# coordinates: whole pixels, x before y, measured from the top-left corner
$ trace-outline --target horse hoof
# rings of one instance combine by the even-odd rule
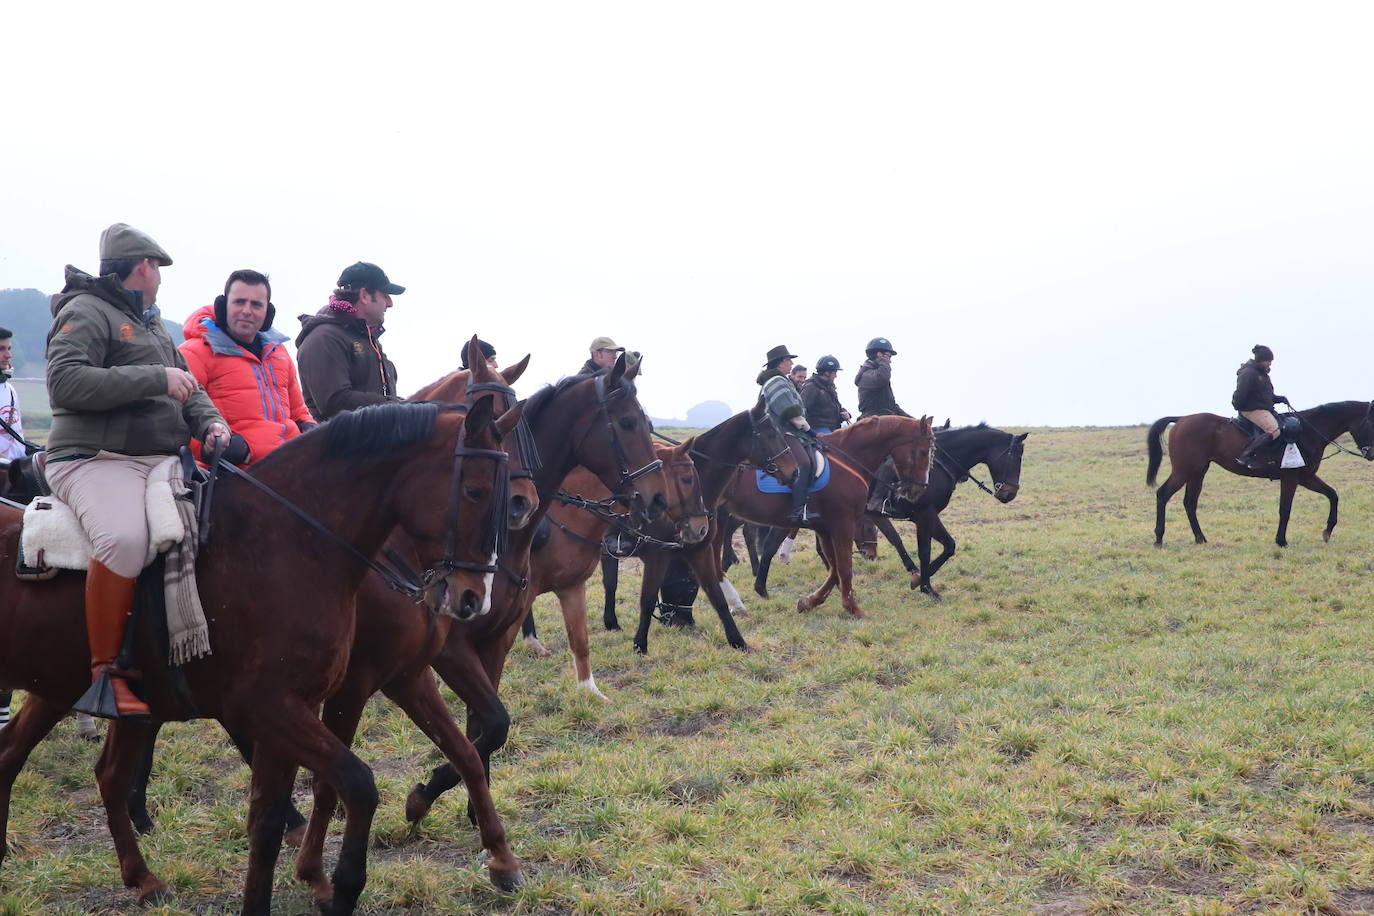
[[[857,606],[849,610],[850,615],[855,618],[862,618],[866,616],[864,610]]]
[[[647,644],[635,643],[633,647],[635,654],[647,656],[648,652]]]
[[[511,893],[524,884],[524,878],[519,870],[504,870],[493,867],[489,869],[489,880],[497,890],[503,893]]]
[[[1331,537],[1332,531],[1331,529],[1326,529],[1323,533],[1322,537],[1324,542],[1329,543]]]
[[[411,791],[407,797],[405,805],[405,818],[409,824],[416,824],[428,814],[432,806],[432,801],[426,796],[424,784],[417,784]]]
[[[603,621],[605,630],[610,631],[617,631],[621,629],[621,627],[617,619],[613,618],[608,618]]]
[[[742,638],[738,641],[729,643],[732,648],[744,652],[749,652],[750,650],[746,642]]]
[[[756,594],[765,599],[769,597],[766,586],[762,586],[756,583],[754,587],[754,590]]]
[[[154,830],[154,824],[151,818],[146,815],[135,817],[132,818],[132,824],[137,833],[141,835],[148,835]]]
[[[158,906],[170,902],[175,898],[175,894],[168,885],[156,878],[148,885],[140,889],[137,896],[137,901],[140,906]]]
[[[910,581],[909,586],[911,590],[916,590],[920,588],[922,584],[920,575],[919,574],[913,574]]]
[[[283,843],[289,847],[294,848],[300,848],[304,840],[307,828],[306,825],[302,825],[289,829],[283,834]]]
[[[542,643],[537,637],[530,637],[526,639],[527,648],[537,657],[542,658],[549,657],[552,653]]]
[[[807,601],[805,597],[798,599],[796,607],[798,612],[803,613],[807,612],[813,608]]]

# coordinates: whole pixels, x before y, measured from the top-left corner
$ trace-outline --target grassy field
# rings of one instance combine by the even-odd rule
[[[1209,545],[1194,546],[1177,500],[1163,550],[1153,549],[1153,493],[1144,486],[1144,428],[1033,430],[1018,500],[1006,506],[965,485],[944,516],[961,549],[940,576],[943,603],[912,592],[890,548],[856,568],[867,619],[846,619],[836,598],[805,616],[794,611],[795,598],[822,576],[810,544],[774,572],[772,601],[746,595],[748,654],[730,651],[703,600],[694,633],[654,627],[649,658],[632,655],[629,634],[593,631],[594,668],[609,705],[574,689],[559,619],[548,597],[537,608],[550,660],[514,651],[503,689],[515,721],[509,745],[495,761],[494,792],[529,882],[511,897],[489,888],[458,790],[413,833],[402,819],[404,793],[437,759],[421,733],[381,700],[369,706],[360,751],[376,770],[382,794],[363,909],[377,914],[1088,913],[1374,913],[1374,704],[1370,588],[1374,537],[1373,467],[1344,455],[1330,460],[1325,477],[1342,493],[1342,521],[1329,545],[1320,540],[1326,501],[1300,490],[1285,551],[1273,546],[1278,487],[1213,470],[1200,506]],[[36,753],[18,783],[0,892],[2,916],[136,911],[121,887],[89,773],[98,748],[79,742],[69,721]],[[243,870],[246,772],[213,724],[169,727],[151,789],[158,829],[144,845],[153,869],[177,888],[178,902],[153,914],[235,912]],[[278,912],[309,911],[286,855],[279,866]],[[621,589],[621,620],[628,623],[637,575],[627,563]]]

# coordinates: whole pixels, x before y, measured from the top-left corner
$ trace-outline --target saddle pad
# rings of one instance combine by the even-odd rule
[[[788,494],[792,493],[792,488],[779,482],[774,478],[765,474],[762,470],[755,470],[756,486],[759,492],[773,494]],[[815,452],[819,469],[813,480],[808,492],[816,492],[825,488],[830,478],[830,463],[822,452]]]
[[[21,539],[23,561],[29,567],[81,570],[88,569],[93,547],[73,510],[52,496],[41,496],[34,499],[25,509]],[[173,455],[155,467],[148,477],[145,503],[150,541],[145,567],[158,555],[181,541],[185,533],[169,481],[172,469],[179,461]]]

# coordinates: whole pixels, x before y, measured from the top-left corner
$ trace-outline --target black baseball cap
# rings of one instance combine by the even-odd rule
[[[367,289],[380,291],[392,295],[405,293],[405,287],[392,283],[384,271],[375,264],[360,261],[344,269],[340,275],[337,284],[338,288],[346,290],[356,290]]]

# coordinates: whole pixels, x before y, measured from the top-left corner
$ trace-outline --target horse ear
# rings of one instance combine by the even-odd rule
[[[1029,432],[1016,436],[1016,441],[1024,442],[1028,436]]]
[[[478,373],[477,368],[478,364],[485,365],[485,360],[481,352],[480,346],[477,335],[475,333],[465,346],[465,361],[471,372],[472,377],[476,377]]]
[[[528,353],[524,358],[512,365],[498,371],[505,381],[507,385],[511,385],[523,375],[529,365],[530,357]]]
[[[605,386],[606,390],[613,390],[618,387],[622,378],[626,375],[626,364],[625,353],[621,352],[612,368],[606,377]]]
[[[947,417],[941,429],[946,429],[946,430],[951,428],[951,418]]]
[[[491,397],[481,397],[469,408],[465,420],[465,429],[468,436],[478,436],[492,426],[495,420]]]
[[[525,402],[521,401],[503,414],[496,420],[496,424],[498,431],[503,437],[516,427],[523,414]]]

